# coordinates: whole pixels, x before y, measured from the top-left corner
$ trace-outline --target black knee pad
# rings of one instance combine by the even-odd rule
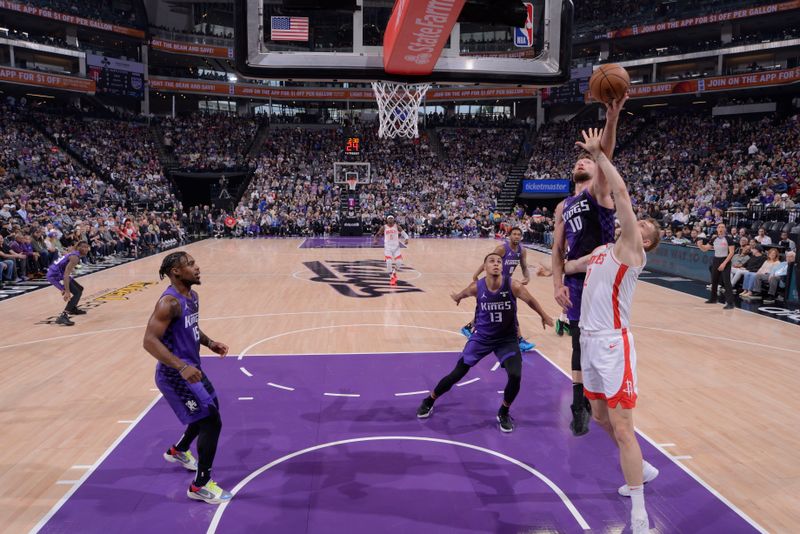
[[[573,371],[581,371],[581,355],[580,336],[579,321],[570,321],[570,331],[572,342],[572,350],[571,367]]]

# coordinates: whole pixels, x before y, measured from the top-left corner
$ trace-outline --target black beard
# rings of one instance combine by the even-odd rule
[[[588,173],[584,171],[578,171],[580,172],[575,172],[573,175],[573,181],[576,183],[582,183],[590,180],[592,176]]]
[[[185,279],[181,279],[182,284],[184,284],[189,290],[194,285],[201,285],[201,281],[199,280],[196,281],[192,280]]]

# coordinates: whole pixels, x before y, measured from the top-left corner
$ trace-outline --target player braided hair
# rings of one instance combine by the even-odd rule
[[[187,252],[179,251],[168,254],[163,260],[161,266],[159,270],[159,274],[160,280],[167,276],[171,269],[180,265],[181,260],[187,256]]]

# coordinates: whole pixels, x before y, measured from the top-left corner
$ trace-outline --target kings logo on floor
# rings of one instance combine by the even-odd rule
[[[309,280],[326,283],[343,296],[358,298],[371,298],[378,297],[388,294],[422,292],[422,289],[416,287],[407,281],[403,280],[403,274],[412,270],[405,268],[401,269],[396,285],[390,285],[390,275],[386,272],[386,263],[377,260],[341,261],[328,260],[320,261],[303,262],[305,266],[316,275]]]

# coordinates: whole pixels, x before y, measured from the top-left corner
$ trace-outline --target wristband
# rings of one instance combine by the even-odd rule
[[[178,370],[179,374],[182,374],[182,371],[186,369],[188,366],[188,364],[184,364],[184,366],[180,369]]]

